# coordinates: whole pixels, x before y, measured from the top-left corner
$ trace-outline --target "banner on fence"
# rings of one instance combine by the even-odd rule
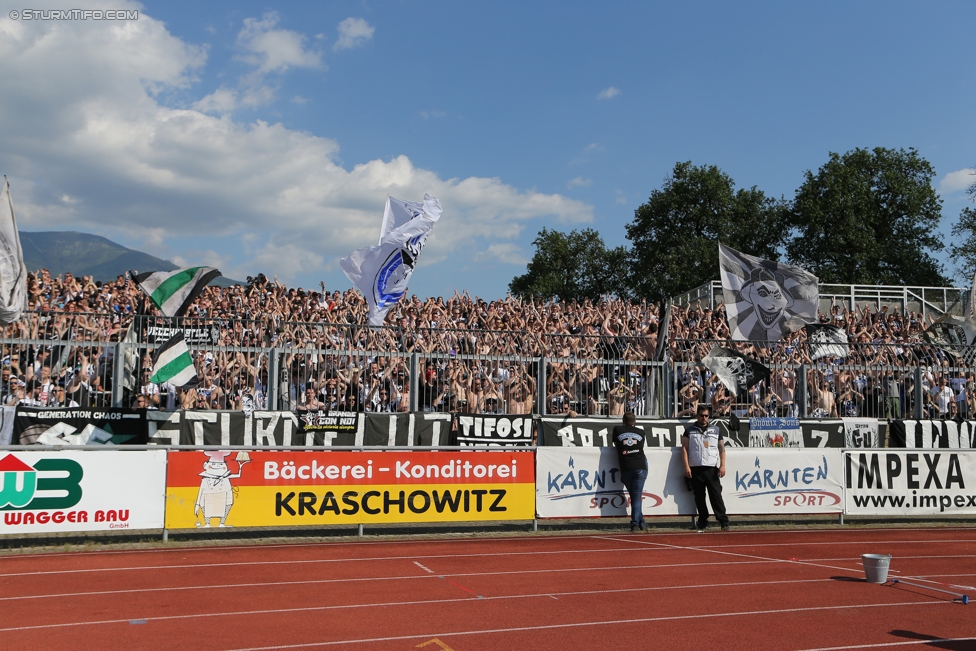
[[[554,447],[537,448],[537,510],[539,517],[623,517],[630,513],[629,495],[621,481],[617,453],[613,447]],[[642,511],[646,516],[673,515],[694,512],[694,497],[686,488],[680,449],[646,450],[649,470],[643,493]]]
[[[539,446],[579,447],[607,447],[612,445],[609,438],[613,428],[621,422],[605,418],[570,417],[542,417],[536,419],[539,429]],[[693,419],[668,419],[638,418],[635,425],[644,429],[646,436],[646,446],[650,448],[672,448],[681,446],[681,437],[686,427],[694,423]],[[727,421],[716,420],[714,422],[720,427],[728,447],[746,447],[749,440],[749,429],[747,421],[741,421],[740,432],[729,432]]]
[[[728,514],[763,514],[840,513],[843,507],[841,450],[751,449],[732,448],[726,454],[726,475],[722,482]],[[623,517],[629,514],[629,497],[621,481],[616,451],[611,448],[586,448],[550,447],[537,450],[537,510],[540,517]],[[680,450],[647,450],[649,472],[644,488],[642,510],[645,515],[690,515],[695,513],[694,495],[687,489]]]
[[[889,448],[919,448],[923,449],[940,448],[971,448],[976,431],[976,421],[968,421],[960,422],[949,420],[898,420],[888,423],[889,441]]]
[[[768,447],[781,448],[798,448],[803,447],[803,439],[798,418],[764,417],[762,418],[749,418],[749,448],[764,448]]]
[[[459,413],[454,415],[454,425],[451,438],[451,445],[478,447],[524,447],[533,445],[533,420],[531,416],[517,415],[480,415]]]
[[[151,320],[151,324],[146,327],[143,342],[150,344],[160,344],[169,341],[172,337],[181,332],[183,333],[185,342],[189,345],[199,345],[216,346],[220,345],[221,326],[217,324],[185,327],[176,326],[177,319],[169,320],[157,317]]]
[[[104,450],[64,450],[55,452],[20,451],[0,454],[0,509],[3,513],[1,534],[49,533],[129,529],[160,529],[163,523],[166,452],[162,450],[138,451]]]
[[[361,414],[357,412],[317,410],[317,411],[298,410],[297,414],[299,426],[302,435],[303,445],[323,447],[341,446],[345,445],[350,446],[355,444],[357,434],[362,431],[360,427]]]
[[[724,499],[729,514],[773,514],[840,513],[843,509],[843,482],[842,453],[840,449],[809,450],[768,448],[728,450],[726,460],[726,476],[722,481]]]
[[[440,446],[449,444],[452,416],[448,413],[434,413],[413,412],[409,413],[369,413],[365,415],[365,446]]]
[[[845,443],[845,434],[844,421],[840,419],[819,419],[817,420],[800,420],[800,426],[804,448],[843,448]]]
[[[166,527],[173,528],[232,526],[275,526],[512,520],[533,519],[535,484],[532,452],[350,452],[285,451],[263,452],[194,452],[170,452],[166,485]]]
[[[13,445],[77,446],[86,445],[145,445],[148,441],[148,431],[145,410],[68,408],[64,409],[44,409],[18,406],[14,420]]]
[[[879,447],[879,423],[877,419],[873,418],[843,418],[845,433],[845,448],[875,448]]]
[[[883,451],[844,451],[846,498],[845,513],[855,515],[976,515],[976,450],[962,450],[951,452],[916,452],[887,450]]]

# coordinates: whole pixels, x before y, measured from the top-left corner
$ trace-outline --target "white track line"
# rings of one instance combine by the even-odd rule
[[[284,649],[293,649],[407,640],[438,637],[477,635],[549,630],[566,628],[608,626],[668,621],[696,620],[710,618],[735,617],[832,610],[852,608],[874,608],[931,605],[947,605],[942,602],[904,602],[902,603],[870,604],[847,606],[832,606],[756,611],[750,611],[644,618],[545,625],[475,630],[427,632],[423,634],[349,640],[330,641],[295,644],[240,648],[230,651],[272,651]]]
[[[489,536],[475,539],[463,538],[423,538],[403,540],[365,540],[260,544],[248,544],[244,542],[234,545],[200,546],[189,546],[149,549],[79,551],[61,552],[45,552],[0,554],[0,562],[10,559],[68,556],[75,558],[82,556],[99,556],[123,554],[161,554],[195,552],[212,552],[216,550],[241,550],[312,547],[329,547],[383,545],[440,544],[476,543],[519,540],[566,540],[593,539],[593,534],[561,535],[530,534],[532,536]],[[914,527],[896,528],[867,526],[856,530],[850,529],[850,533],[896,532],[972,532],[968,527]],[[734,531],[727,535],[761,535],[847,533],[836,528],[799,528],[789,529]],[[693,535],[689,532],[675,531],[649,534],[654,536]],[[794,544],[836,544],[826,541],[822,543],[802,542]],[[309,537],[322,535],[320,531],[310,532]],[[106,544],[113,544],[111,539],[106,539]],[[774,543],[788,546],[794,543]],[[968,542],[952,540],[939,542]],[[931,542],[921,539],[918,543]]]
[[[774,584],[789,584],[825,582],[830,579],[807,579],[764,582],[711,583],[691,585],[647,587],[521,594],[458,598],[335,605],[241,611],[219,612],[151,617],[145,617],[146,622],[217,617],[246,616],[364,608],[422,605],[465,602],[492,601],[515,599],[543,598],[559,596],[578,596],[598,594],[643,592],[692,589],[711,589],[719,587],[737,587]],[[123,623],[129,622],[133,618],[122,618],[108,620],[73,622],[0,628],[0,633],[15,631]]]
[[[58,598],[115,594],[193,590],[210,590],[247,587],[301,585],[355,582],[430,579],[433,575],[407,575],[399,576],[364,577],[291,581],[257,582],[226,584],[209,584],[185,586],[145,588],[36,595],[8,596],[0,597],[0,601],[45,598]],[[445,573],[437,576],[452,577],[477,577],[547,573],[588,572],[592,571],[607,572],[649,569],[763,564],[765,561],[749,561],[731,562],[727,562],[637,565],[633,566],[605,566],[578,568],[540,569],[487,572]]]
[[[685,547],[663,543],[657,543],[650,541],[635,541],[647,545],[652,545],[656,547],[664,547],[689,551],[698,551],[715,554],[733,556],[768,562],[806,565],[816,567],[851,572],[851,568],[828,565],[807,561],[772,558],[726,551],[703,547]]]
[[[962,638],[936,638],[925,640],[918,640],[856,645],[828,647],[823,647],[815,649],[807,649],[801,651],[843,651],[857,649],[884,648],[898,646],[921,645],[927,645],[935,643],[970,641],[976,640],[976,637],[966,637]]]
[[[516,556],[549,555],[587,553],[633,552],[635,548],[630,547],[574,550],[536,551],[519,551],[467,554],[449,554],[437,555],[431,554],[404,556],[383,556],[373,557],[262,561],[249,561],[214,563],[190,563],[182,565],[162,565],[91,568],[6,573],[0,574],[0,578],[11,577],[106,572],[113,572],[159,570],[188,570],[196,568],[213,568],[243,566],[261,566],[367,562],[408,560],[413,561],[427,559],[443,559]]]

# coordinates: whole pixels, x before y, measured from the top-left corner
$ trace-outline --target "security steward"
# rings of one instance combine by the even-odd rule
[[[622,425],[615,426],[612,431],[612,440],[618,455],[618,461],[621,474],[621,481],[625,486],[630,496],[631,512],[631,532],[645,529],[645,521],[642,511],[642,503],[643,489],[647,476],[648,470],[647,460],[644,450],[646,439],[644,430],[636,426],[636,417],[631,411],[623,414]]]
[[[709,514],[706,502],[706,491],[715,515],[723,531],[729,530],[729,521],[723,499],[720,479],[726,475],[726,456],[724,440],[721,432],[717,425],[709,423],[710,417],[710,407],[705,404],[699,404],[696,413],[696,423],[687,427],[682,436],[682,454],[685,476],[689,480],[694,493],[698,516],[696,528],[699,533],[703,533],[708,527]]]

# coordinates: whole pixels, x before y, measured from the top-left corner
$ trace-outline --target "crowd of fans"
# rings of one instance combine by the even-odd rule
[[[305,291],[259,275],[244,285],[205,288],[182,321],[184,326],[209,328],[212,337],[193,351],[199,383],[189,390],[152,382],[152,351],[145,339],[151,325],[171,322],[157,318],[140,289],[126,276],[107,283],[41,271],[28,277],[29,312],[20,322],[6,327],[0,393],[2,403],[42,406],[109,406],[115,373],[114,343],[125,337],[133,320],[140,351],[130,363],[125,395],[133,406],[163,409],[266,409],[276,403],[282,409],[407,411],[411,405],[410,355],[419,355],[416,405],[422,410],[473,413],[538,413],[541,392],[547,413],[605,415],[657,413],[662,387],[660,366],[654,364],[661,315],[656,305],[613,298],[594,302],[520,300],[511,296],[493,302],[457,293],[448,298],[406,298],[388,313],[384,328],[366,327],[368,306],[358,291]],[[803,329],[772,345],[731,342],[723,306],[713,310],[699,304],[672,307],[666,350],[676,376],[673,416],[692,415],[700,402],[710,403],[717,414],[800,416],[800,365],[806,364],[807,415],[816,417],[857,416],[895,417],[914,413],[916,396],[922,395],[922,412],[935,418],[976,413],[972,373],[949,371],[955,361],[941,349],[922,343],[919,337],[932,318],[888,308],[832,306],[819,320],[845,328],[851,345],[846,357],[811,360]],[[700,361],[716,343],[732,347],[773,369],[771,381],[758,383],[745,395],[733,396]],[[920,393],[915,389],[915,366],[923,368]],[[539,368],[538,357],[546,358],[545,369]]]

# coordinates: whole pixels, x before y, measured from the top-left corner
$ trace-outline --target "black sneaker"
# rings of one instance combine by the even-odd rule
[[[699,533],[703,533],[709,528],[708,524],[707,524],[696,527],[697,532]]]
[[[724,531],[729,531],[730,529],[730,524],[728,523],[722,523],[721,526],[721,530]]]
[[[630,529],[631,533],[635,533],[639,531],[638,525],[635,524],[631,524]]]

